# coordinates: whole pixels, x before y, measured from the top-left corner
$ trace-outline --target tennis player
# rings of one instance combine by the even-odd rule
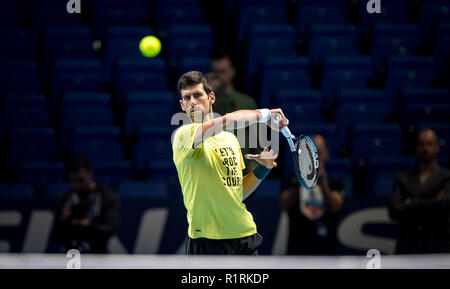
[[[245,156],[256,161],[258,165],[244,177],[242,171],[245,167],[239,143],[235,135],[224,130],[235,125],[239,128],[258,122],[265,122],[278,132],[289,123],[281,109],[239,110],[214,119],[212,107],[215,101],[215,95],[209,83],[201,72],[191,71],[181,76],[178,82],[177,88],[181,98],[179,101],[182,109],[189,117],[192,123],[179,127],[173,136],[173,159],[177,169],[181,186],[189,224],[186,254],[241,255],[256,255],[263,238],[257,232],[257,228],[252,216],[247,210],[243,200],[253,192],[276,164],[275,160],[277,156],[273,151],[265,148],[261,154]],[[279,113],[283,118],[276,124],[269,120],[274,113]]]

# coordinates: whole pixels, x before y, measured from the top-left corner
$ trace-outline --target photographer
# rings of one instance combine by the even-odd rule
[[[88,159],[81,156],[77,156],[70,159],[67,166],[68,174],[72,187],[63,197],[57,209],[57,217],[54,231],[56,241],[62,245],[62,250],[77,249],[83,253],[107,253],[107,244],[109,239],[117,230],[119,221],[118,200],[116,193],[108,189],[97,185],[93,180],[93,173]]]

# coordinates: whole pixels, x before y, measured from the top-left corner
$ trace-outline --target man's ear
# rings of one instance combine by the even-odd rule
[[[210,102],[212,104],[214,104],[216,99],[215,94],[213,91],[209,94]]]
[[[181,109],[184,111],[186,111],[186,109],[185,109],[183,101],[180,99],[179,101]]]

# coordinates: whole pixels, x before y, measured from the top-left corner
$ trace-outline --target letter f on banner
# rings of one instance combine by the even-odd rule
[[[381,5],[380,1],[382,0],[369,0],[366,6],[366,8],[367,12],[371,14],[376,13],[381,13]]]

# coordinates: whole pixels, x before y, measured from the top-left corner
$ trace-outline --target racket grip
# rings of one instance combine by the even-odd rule
[[[292,135],[288,127],[286,125],[281,131],[283,135],[287,138],[290,138]],[[281,115],[277,113],[275,113],[273,119],[274,123],[278,123],[280,121],[281,117]]]

